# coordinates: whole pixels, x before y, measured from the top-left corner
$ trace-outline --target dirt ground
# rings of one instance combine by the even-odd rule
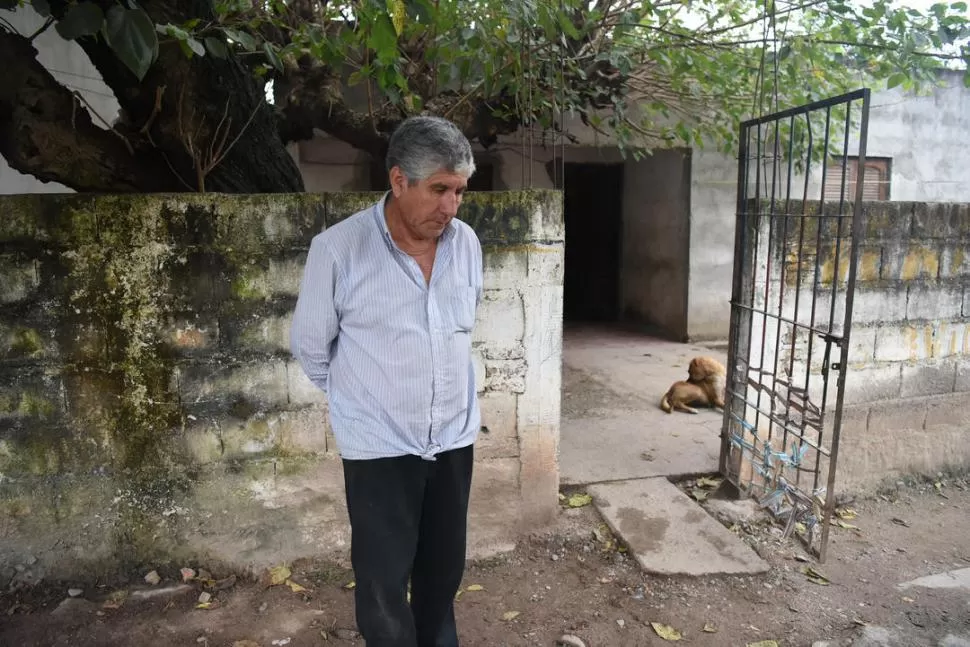
[[[834,527],[828,563],[814,566],[831,582],[827,585],[810,582],[795,555],[803,554],[795,541],[779,539],[779,531],[767,525],[743,525],[737,530],[772,566],[765,576],[691,579],[644,576],[633,561],[611,544],[593,507],[563,508],[558,524],[550,532],[524,540],[514,552],[486,562],[470,564],[456,608],[464,646],[551,645],[565,632],[578,636],[588,647],[666,645],[650,623],[655,622],[678,629],[686,645],[732,647],[771,639],[785,647],[807,647],[822,639],[845,645],[866,622],[893,629],[906,646],[935,645],[947,634],[970,636],[970,592],[964,590],[896,589],[894,585],[917,577],[970,566],[970,481],[943,477],[938,488],[929,482],[909,482],[849,506],[859,514],[849,522],[859,530]],[[242,578],[221,582],[208,608],[196,608],[204,587],[197,582],[177,593],[158,592],[181,582],[179,573],[158,569],[163,581],[153,587],[144,583],[144,572],[133,574],[130,586],[118,588],[73,582],[48,582],[0,595],[0,645],[23,647],[47,645],[98,646],[130,645],[271,647],[277,645],[364,645],[355,635],[350,571],[342,565],[306,562],[291,565],[290,581],[308,589],[300,592]],[[72,587],[85,589],[80,596],[63,603]],[[140,600],[138,591],[154,591],[156,596]],[[230,575],[213,572],[212,580]]]

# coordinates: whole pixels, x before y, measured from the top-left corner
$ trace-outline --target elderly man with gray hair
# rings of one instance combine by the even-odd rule
[[[331,424],[343,463],[346,497],[352,531],[351,556],[356,580],[355,597],[357,625],[368,647],[455,647],[459,646],[453,604],[464,572],[468,500],[473,468],[473,445],[481,425],[471,353],[471,334],[483,286],[482,250],[474,230],[454,217],[475,167],[470,143],[454,124],[435,117],[414,117],[403,122],[391,136],[386,162],[391,189],[380,201],[317,235],[311,244],[291,330],[291,350],[312,382],[328,394]]]

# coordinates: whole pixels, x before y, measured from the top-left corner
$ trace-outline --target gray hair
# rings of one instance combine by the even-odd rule
[[[393,133],[390,139],[386,159],[386,168],[388,172],[397,165],[411,185],[426,179],[431,175],[441,170],[471,177],[476,168],[470,142],[455,124],[443,118],[427,116],[418,116],[405,119]]]

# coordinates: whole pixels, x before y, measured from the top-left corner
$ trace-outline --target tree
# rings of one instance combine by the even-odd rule
[[[845,0],[271,0],[0,0],[2,10],[31,4],[63,38],[76,41],[117,96],[121,118],[109,127],[96,122],[77,95],[60,84],[37,60],[33,34],[19,34],[0,20],[0,50],[7,69],[0,91],[0,152],[15,169],[83,191],[184,191],[269,192],[302,190],[301,174],[284,146],[322,131],[379,157],[394,126],[407,116],[425,112],[449,117],[485,147],[526,124],[564,138],[565,115],[578,115],[584,123],[612,137],[625,150],[713,143],[726,151],[734,150],[738,120],[775,105],[793,105],[868,82],[919,88],[934,82],[940,67],[970,62],[966,3],[934,4],[926,13],[878,0],[855,5]],[[266,101],[265,87],[271,82],[273,101]]]

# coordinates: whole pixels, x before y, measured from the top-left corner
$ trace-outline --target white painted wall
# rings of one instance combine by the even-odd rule
[[[38,59],[58,81],[70,89],[78,91],[102,118],[111,123],[117,118],[119,107],[111,89],[102,81],[100,75],[81,48],[77,44],[63,40],[52,27],[33,42],[38,51]],[[22,174],[11,168],[0,156],[0,194],[73,192],[59,183],[45,183],[31,176]],[[43,20],[31,7],[23,7],[13,12],[3,11],[3,15],[21,34],[30,35],[43,25]],[[91,115],[96,124],[101,125],[97,116]]]

